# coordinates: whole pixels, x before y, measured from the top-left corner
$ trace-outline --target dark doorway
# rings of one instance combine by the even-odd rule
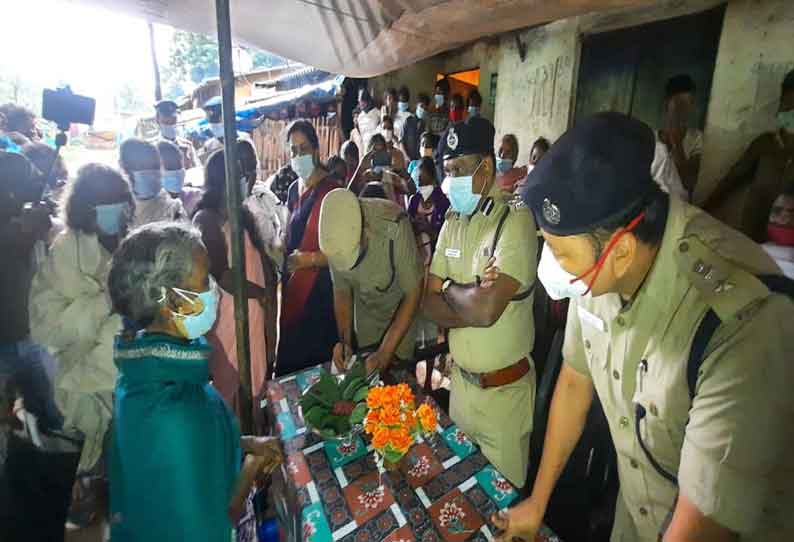
[[[575,118],[603,111],[619,111],[640,119],[655,128],[660,125],[665,84],[669,78],[678,74],[689,74],[696,82],[696,110],[692,128],[704,127],[725,8],[721,6],[705,12],[625,29],[586,36],[583,41],[576,100]]]

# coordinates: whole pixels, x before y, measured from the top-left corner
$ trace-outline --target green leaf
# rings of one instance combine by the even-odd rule
[[[330,409],[333,408],[335,402],[341,399],[341,392],[338,384],[335,378],[324,371],[320,375],[319,380],[306,391],[301,401],[302,405],[312,406],[318,403],[323,405]]]
[[[304,413],[312,408],[316,406],[323,404],[317,397],[309,392],[312,390],[307,390],[307,392],[302,395],[299,400],[299,403]]]
[[[354,395],[352,400],[354,403],[358,403],[365,402],[370,388],[366,385],[358,389]]]
[[[398,463],[402,458],[405,454],[399,452],[395,450],[390,446],[386,446],[386,447],[383,451],[383,455],[385,460],[391,463]]]
[[[348,417],[340,416],[336,416],[332,426],[333,426],[336,431],[337,435],[343,435],[348,433],[351,429],[350,421]]]
[[[334,430],[329,428],[325,429],[318,430],[320,434],[323,438],[328,439],[335,438],[336,434]]]
[[[320,375],[318,382],[314,384],[313,388],[316,388],[315,393],[324,399],[333,403],[341,399],[341,392],[339,384],[335,378],[324,370]]]
[[[351,380],[345,379],[344,384],[344,390],[342,396],[344,400],[350,400],[354,397],[355,393],[364,383],[364,378],[355,378]]]
[[[362,379],[366,378],[366,369],[365,364],[363,360],[357,360],[346,374],[345,380],[352,380],[358,378]]]
[[[317,405],[303,412],[303,418],[307,425],[315,429],[319,429],[324,428],[330,411],[326,408],[320,405]]]
[[[366,403],[361,402],[354,409],[350,416],[350,424],[357,424],[362,423],[364,419],[367,414],[368,410]]]

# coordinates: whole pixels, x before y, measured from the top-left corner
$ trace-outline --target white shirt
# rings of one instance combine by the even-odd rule
[[[376,107],[367,112],[361,111],[358,116],[358,128],[362,138],[363,149],[358,150],[362,156],[368,151],[370,139],[374,135],[379,132],[380,120],[380,113]]]
[[[409,110],[404,112],[397,112],[395,116],[393,121],[395,137],[396,137],[398,141],[402,141],[404,125],[406,120],[413,115]]]
[[[787,278],[794,279],[794,247],[776,244],[777,243],[768,242],[761,245],[764,250],[772,257],[781,269]]]
[[[674,161],[665,144],[657,139],[655,146],[654,158],[651,167],[651,175],[653,179],[660,187],[665,192],[684,201],[689,201],[688,193],[682,183]]]

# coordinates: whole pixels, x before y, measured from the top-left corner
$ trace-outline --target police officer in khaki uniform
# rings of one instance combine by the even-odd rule
[[[155,104],[156,118],[160,132],[160,138],[175,144],[179,147],[183,157],[183,169],[189,169],[199,165],[195,149],[190,141],[177,135],[176,122],[177,124],[177,104],[170,100],[162,100]]]
[[[535,280],[536,245],[534,220],[526,207],[509,204],[495,181],[494,129],[490,122],[480,116],[452,125],[439,142],[439,151],[447,177],[444,183],[452,207],[441,230],[432,262],[424,307],[426,315],[440,326],[449,329],[450,349],[455,365],[451,373],[450,415],[459,428],[477,443],[485,455],[505,477],[518,487],[524,487],[528,468],[536,378],[530,354],[534,340],[532,297]]]
[[[334,289],[334,308],[340,341],[334,348],[333,360],[339,369],[343,369],[353,351],[353,328],[359,351],[373,352],[367,358],[367,371],[384,370],[395,361],[407,361],[413,358],[416,339],[415,316],[421,300],[423,284],[422,270],[414,235],[407,216],[396,204],[383,199],[357,198],[354,193],[346,189],[337,189],[330,192],[322,202],[319,221],[319,247],[327,258]]]
[[[660,192],[648,174],[654,150],[654,137],[647,125],[618,113],[603,113],[584,119],[560,138],[530,176],[523,197],[535,215],[546,242],[537,274],[552,298],[571,297],[563,354],[564,362],[552,401],[543,457],[530,498],[493,520],[505,532],[499,540],[510,541],[515,535],[532,541],[557,479],[581,433],[595,391],[603,406],[617,452],[620,487],[612,541],[794,541],[794,483],[791,457],[794,432],[794,358],[794,304],[789,297],[769,290],[770,277],[780,282],[779,269],[756,243],[688,204]],[[718,324],[703,347],[700,369],[690,373],[690,352],[706,318]]]
[[[216,96],[206,101],[202,107],[205,113],[209,128],[213,136],[206,140],[198,153],[198,158],[201,165],[206,165],[209,158],[213,153],[224,148],[224,125],[222,113],[222,100],[220,96]],[[253,144],[252,138],[249,134],[237,130],[237,140],[247,140]]]

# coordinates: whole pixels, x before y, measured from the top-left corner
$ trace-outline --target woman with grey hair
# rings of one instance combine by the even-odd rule
[[[211,349],[204,337],[216,321],[218,305],[218,287],[209,272],[210,262],[199,232],[191,227],[174,223],[154,223],[135,230],[123,241],[112,261],[108,284],[114,310],[145,328],[140,333],[118,337],[114,355],[119,372],[114,405],[116,414],[113,430],[110,462],[112,537],[115,542],[139,540],[175,541],[188,540],[228,542],[233,522],[238,519],[254,476],[262,470],[269,472],[280,464],[281,456],[277,438],[240,437],[237,421],[216,390],[209,383],[209,360]],[[239,478],[241,451],[249,453]]]
[[[129,186],[118,171],[102,164],[88,164],[79,169],[76,177],[67,188],[65,200],[65,229],[55,239],[44,262],[34,276],[30,293],[30,323],[32,339],[52,352],[58,363],[54,383],[56,402],[65,419],[64,428],[80,430],[85,436],[85,443],[80,461],[70,519],[77,526],[89,523],[95,514],[95,493],[91,488],[103,480],[102,454],[104,438],[112,417],[112,395],[117,372],[112,361],[113,336],[122,328],[121,318],[112,312],[106,288],[107,269],[113,252],[126,232],[135,208]]]

